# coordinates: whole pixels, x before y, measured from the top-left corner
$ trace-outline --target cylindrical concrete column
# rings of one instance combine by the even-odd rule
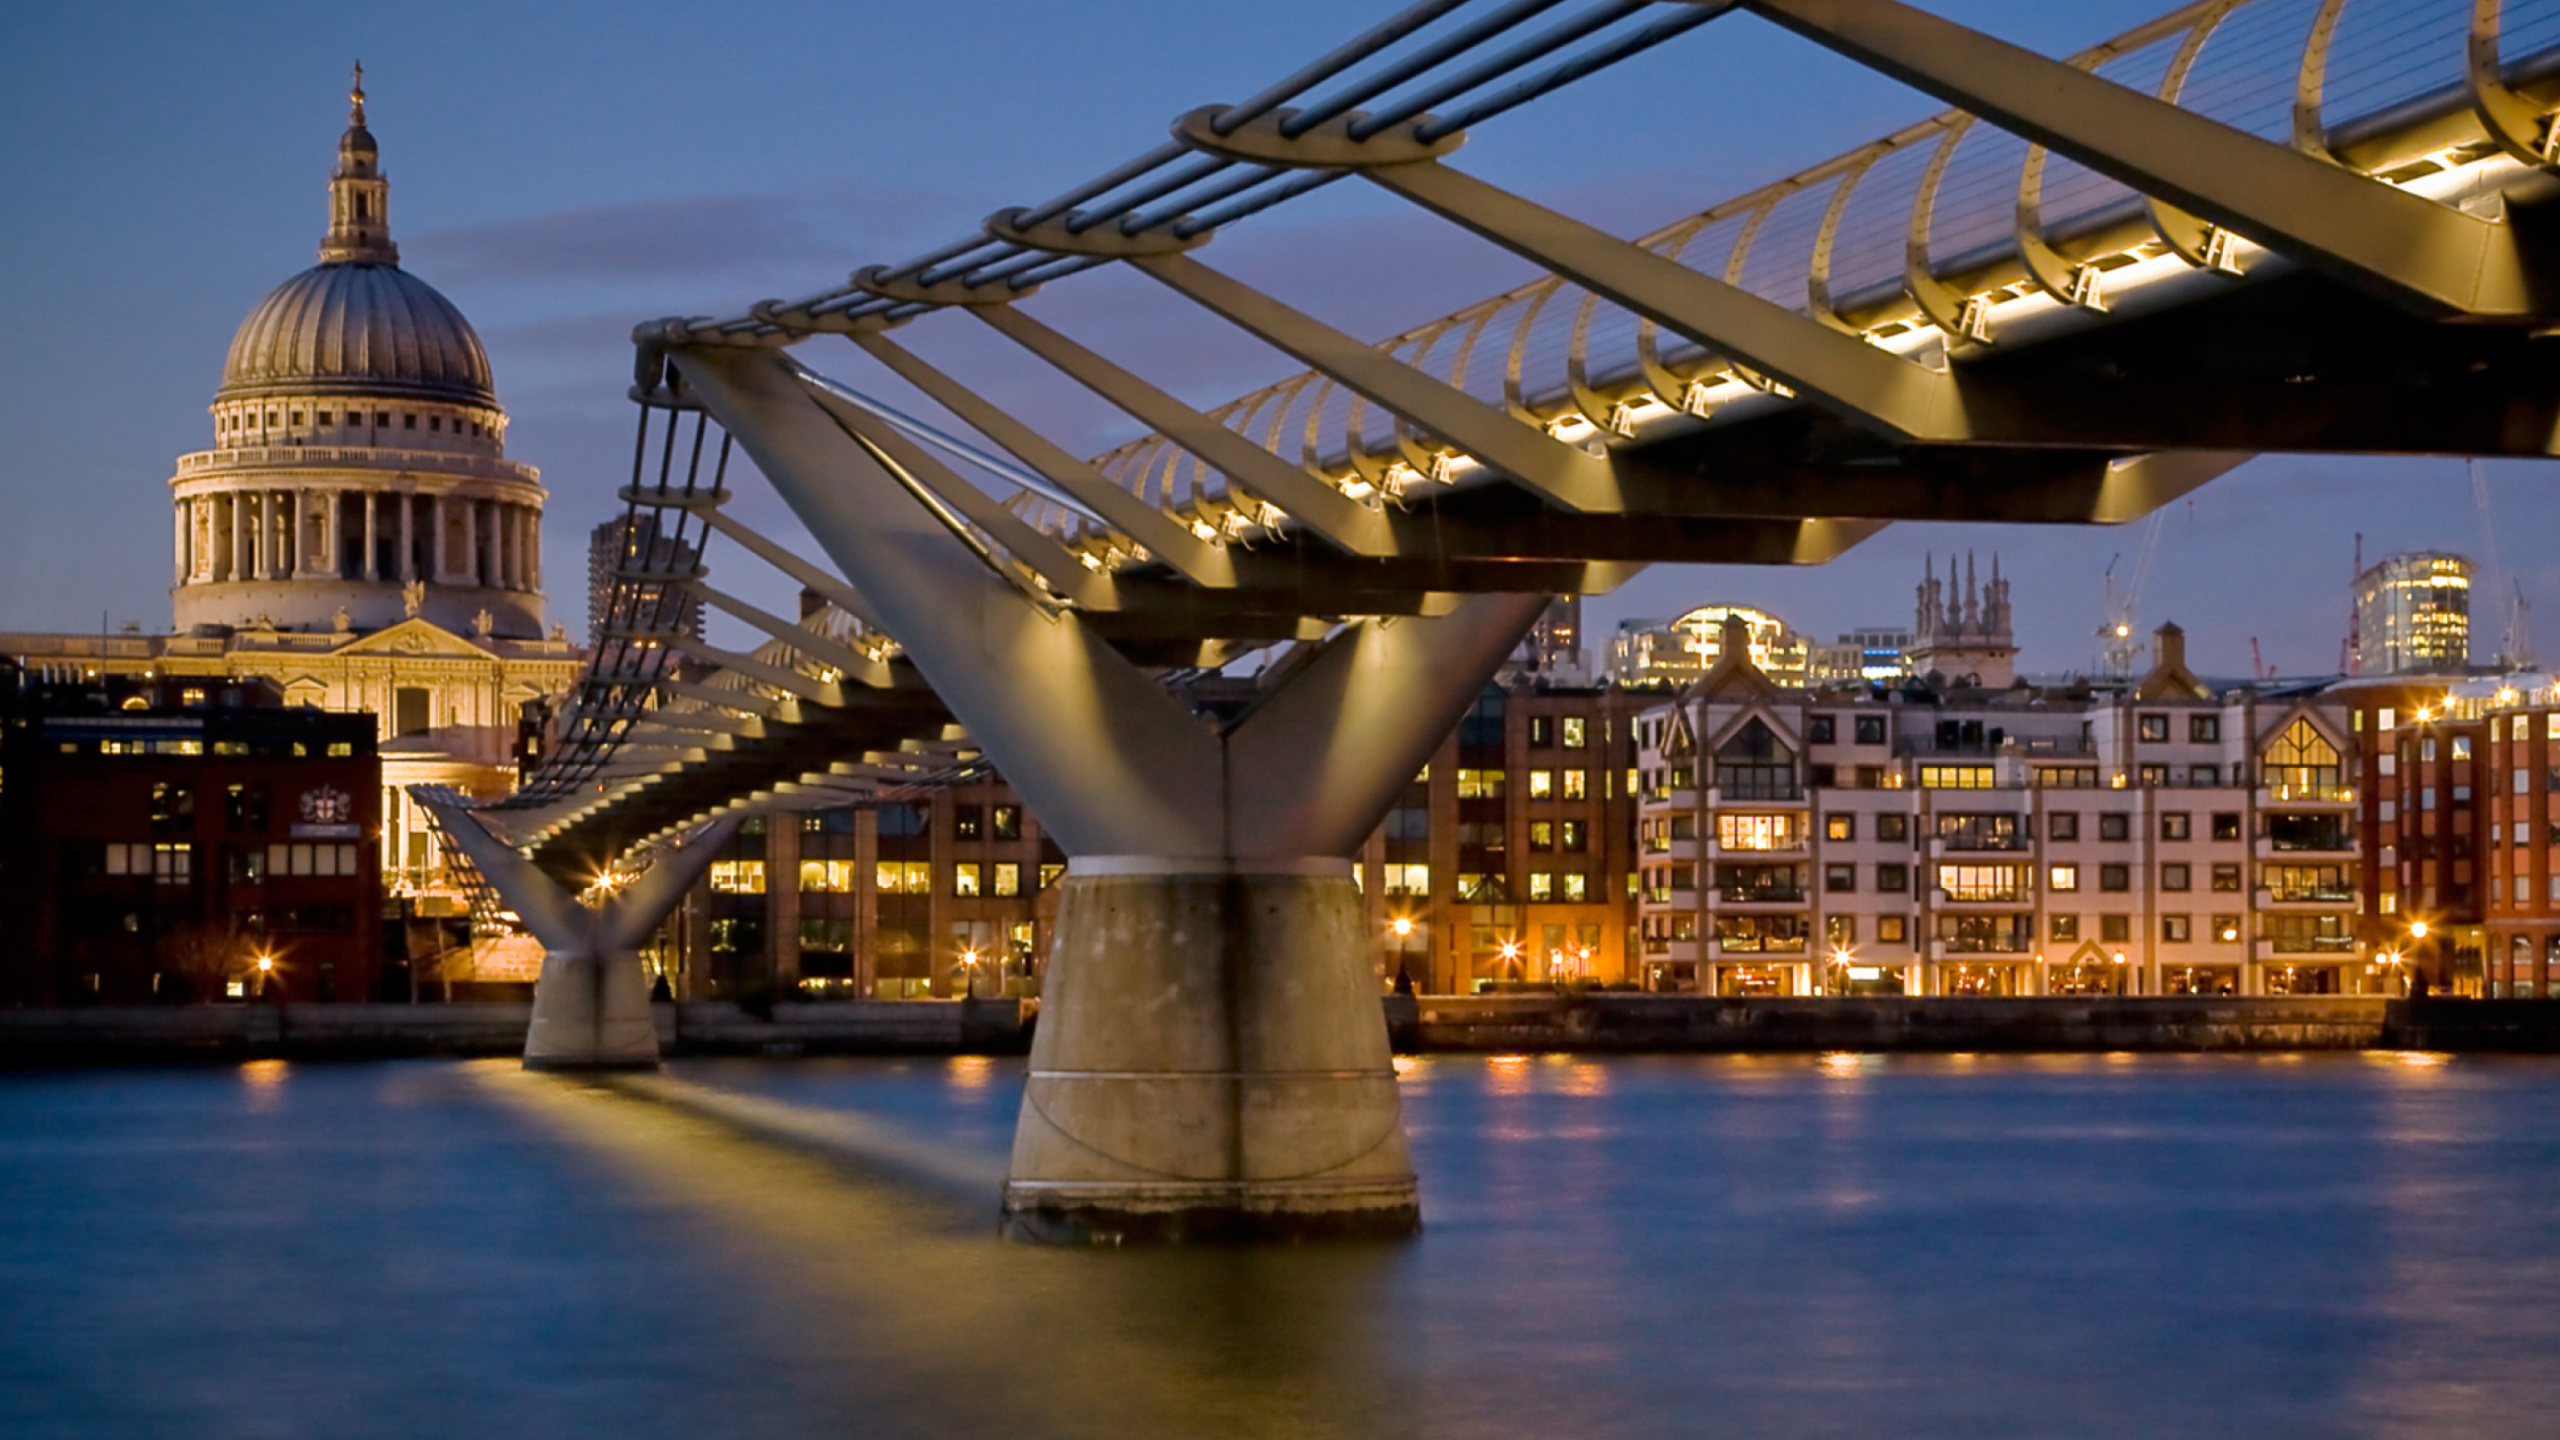
[[[379,579],[378,551],[379,547],[378,494],[367,490],[363,497],[363,552],[359,573],[363,580],[372,581]]]
[[[1402,1235],[1419,1227],[1418,1203],[1380,999],[1356,888],[1342,859],[1254,862],[1247,873],[1211,868],[1216,862],[1113,857],[1074,860],[1064,885],[1006,1192],[1005,1232],[1021,1239],[1144,1240]]]
[[[449,519],[447,513],[447,498],[441,495],[430,497],[428,511],[431,533],[429,551],[429,579],[437,583],[450,583],[453,568],[449,544]]]
[[[251,574],[253,579],[262,580],[269,578],[272,571],[272,497],[269,492],[261,491],[254,496],[254,518],[256,527],[252,543],[251,560]]]
[[[395,494],[399,515],[398,535],[397,578],[405,584],[417,579],[416,550],[414,527],[414,496],[406,492]]]

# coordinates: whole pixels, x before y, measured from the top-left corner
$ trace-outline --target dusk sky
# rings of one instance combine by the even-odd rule
[[[1035,202],[1157,143],[1177,113],[1248,94],[1389,12],[1390,0],[1310,0],[1254,6],[1130,0],[1093,4],[374,5],[34,3],[0,10],[1,289],[17,340],[0,357],[1,483],[12,504],[0,537],[0,630],[166,627],[173,457],[210,442],[206,412],[233,328],[267,290],[314,261],[351,59],[362,58],[404,265],[455,300],[488,343],[517,458],[541,466],[551,492],[545,561],[552,616],[583,635],[584,540],[630,464],[629,329],[635,320],[805,293],[959,236],[996,208]],[[1647,230],[1929,114],[1930,102],[1748,17],[1731,17],[1478,131],[1460,167],[1627,233]],[[2490,559],[2465,464],[2268,457],[2212,484],[2167,516],[2141,618],[2185,625],[2200,670],[2245,675],[2252,635],[2287,674],[2335,669],[2353,553],[2442,547]],[[2012,582],[2024,668],[2042,673],[2092,665],[2104,568],[2139,547],[2140,531],[1904,525],[1818,570],[1661,567],[1590,609],[1591,630],[1712,601],[1760,604],[1821,639],[1857,624],[1908,624],[1924,552],[1997,551]],[[1347,183],[1236,228],[1206,252],[1218,264],[1362,336],[1390,334],[1526,278],[1521,264],[1371,189]],[[1025,307],[1206,407],[1296,368],[1138,277],[1102,271],[1052,288]],[[1128,437],[1130,423],[974,336],[967,320],[933,316],[901,334],[1087,454]],[[2537,606],[2537,653],[2560,659],[2560,497],[2549,464],[2491,465],[2487,484],[2504,568]],[[2159,12],[2162,0],[1930,0],[1930,8],[2052,53],[2079,48]],[[808,363],[890,400],[927,408],[839,340],[801,347]],[[2495,650],[2508,607],[2482,594],[2474,658]],[[769,491],[747,479],[744,513],[789,525]]]

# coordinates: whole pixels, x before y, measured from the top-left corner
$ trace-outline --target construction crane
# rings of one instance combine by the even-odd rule
[[[2495,664],[2507,671],[2529,669],[2533,666],[2529,626],[2529,604],[2519,582],[2505,572],[2486,474],[2480,460],[2472,459],[2469,464],[2475,510],[2488,562],[2484,583],[2476,593],[2496,594],[2502,580],[2513,593]]]
[[[2252,635],[2249,640],[2251,657],[2252,679],[2261,681],[2274,679],[2276,674],[2275,667],[2263,661],[2258,636]]]
[[[2127,584],[2120,591],[2116,579],[2116,565],[2121,556],[2111,558],[2103,579],[2105,622],[2099,630],[2105,675],[2120,680],[2129,679],[2145,648],[2134,636],[2137,610],[2155,554],[2166,511],[2155,511],[2146,525]]]

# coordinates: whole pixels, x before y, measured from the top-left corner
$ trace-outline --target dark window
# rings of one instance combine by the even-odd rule
[[[2218,892],[2238,892],[2242,887],[2242,867],[2237,863],[2216,863],[2211,868],[2211,888]]]
[[[378,427],[388,427],[392,421],[389,412],[374,412],[374,424]]]
[[[2099,840],[2104,841],[2124,841],[2130,838],[2130,818],[2127,812],[2109,812],[2099,815]]]
[[[414,430],[416,426],[417,416],[413,414],[404,414],[402,428],[406,430]]]
[[[1568,819],[1560,822],[1562,849],[1568,853],[1583,853],[1587,848],[1587,839],[1585,825],[1581,820]]]
[[[268,791],[264,784],[234,782],[226,786],[225,803],[226,828],[234,832],[259,832],[267,829],[269,822]]]
[[[1847,864],[1833,864],[1825,866],[1824,887],[1827,893],[1853,893],[1856,889],[1855,866]]]
[[[2138,717],[2138,739],[2143,742],[2166,742],[2169,738],[2169,717],[2164,714],[2144,714]]]
[[[1021,808],[1016,805],[997,805],[992,808],[992,831],[994,838],[1006,840],[1019,839],[1021,835]]]
[[[2211,838],[2216,841],[2236,841],[2242,838],[2242,818],[2239,812],[2214,812],[2211,816]]]
[[[2079,837],[2079,815],[2075,812],[2057,812],[2048,816],[2048,838],[2057,841],[2076,841]]]
[[[1808,784],[1814,788],[1834,788],[1837,783],[1837,771],[1835,766],[1828,764],[1808,765]]]
[[[912,803],[881,804],[876,811],[876,834],[884,838],[911,838],[924,836],[930,832],[930,811],[925,805]]]
[[[2191,938],[2191,917],[2184,914],[2162,915],[2162,941],[2170,943],[2187,943]]]
[[[2160,815],[2160,838],[2164,841],[2185,841],[2191,837],[2190,815],[2186,812],[2165,812]]]
[[[2120,913],[2100,916],[2100,939],[2102,943],[2126,943],[2130,937],[2129,917]]]
[[[1528,743],[1533,747],[1547,747],[1553,745],[1553,721],[1551,716],[1530,716]]]
[[[2211,715],[2192,715],[2189,721],[2189,740],[2194,743],[2214,743],[2219,741],[2219,717]]]
[[[1825,745],[1835,743],[1836,731],[1836,718],[1828,715],[1817,715],[1808,720],[1807,743]]]
[[[1877,868],[1877,888],[1880,893],[1906,893],[1909,888],[1909,867],[1901,864],[1879,864]]]
[[[151,827],[154,834],[180,834],[192,831],[194,818],[194,794],[191,786],[175,782],[155,782],[152,787],[151,806]]]
[[[1909,837],[1909,816],[1901,814],[1881,814],[1876,817],[1876,836],[1879,841],[1895,842],[1906,841]]]
[[[1855,742],[1862,745],[1885,743],[1885,722],[1882,716],[1860,716],[1855,719]]]
[[[1756,716],[1716,749],[1714,774],[1716,785],[1726,799],[1789,799],[1798,793],[1793,754],[1778,740],[1774,732]]]
[[[2075,942],[2079,937],[2078,916],[2073,914],[2052,914],[2050,918],[2050,939],[2059,942]]]
[[[2186,863],[2163,863],[2160,873],[2161,890],[2169,892],[2183,892],[2191,890],[2191,867]]]
[[[396,737],[423,733],[431,728],[430,691],[422,687],[398,687],[394,693],[394,729]]]
[[[960,804],[953,807],[954,827],[954,838],[960,840],[977,840],[983,838],[984,822],[984,807],[977,804]]]
[[[2012,850],[2024,848],[2018,816],[2010,813],[1942,813],[1937,818],[1937,832],[1948,850]]]
[[[2130,877],[2129,866],[2122,864],[2101,864],[2100,868],[2100,890],[2108,892],[2127,892],[2130,887]]]

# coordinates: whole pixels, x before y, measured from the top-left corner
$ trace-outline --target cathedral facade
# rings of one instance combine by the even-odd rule
[[[329,190],[328,225],[317,263],[270,292],[237,328],[211,408],[212,446],[179,458],[171,485],[173,512],[172,628],[166,635],[0,635],[0,649],[28,668],[72,679],[127,675],[165,676],[198,701],[227,682],[265,680],[291,704],[377,716],[382,762],[381,859],[396,892],[435,893],[450,888],[425,817],[407,802],[405,785],[434,782],[484,796],[512,789],[519,721],[572,686],[585,657],[557,624],[546,628],[540,554],[545,492],[535,468],[505,457],[506,421],[483,345],[462,313],[430,285],[402,269],[388,223],[389,188],[366,120],[360,70]]]

